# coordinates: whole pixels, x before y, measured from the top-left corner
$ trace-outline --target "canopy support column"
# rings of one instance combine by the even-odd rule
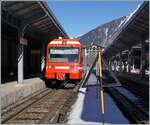
[[[23,57],[24,55],[23,50],[24,48],[22,43],[21,45],[21,39],[23,30],[19,30],[18,35],[18,41],[19,39],[18,48],[18,83],[23,83]]]
[[[145,62],[146,58],[145,53],[146,43],[144,39],[142,37],[141,42],[141,55],[140,60],[141,58],[140,65],[140,70],[141,78],[144,78],[145,76]]]
[[[128,52],[128,71],[130,74],[131,70],[131,49],[129,49]]]

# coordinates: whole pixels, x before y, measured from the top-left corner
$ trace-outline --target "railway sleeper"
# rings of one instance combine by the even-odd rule
[[[12,117],[11,117],[4,122],[6,123],[11,123],[26,124],[31,123],[29,124],[44,123],[61,123],[64,121],[64,117],[66,116],[68,109],[69,106],[72,101],[71,101],[77,93],[74,92],[70,90],[64,90],[58,89],[60,90],[54,90],[50,92],[45,96],[42,98],[38,99],[36,102],[29,105],[27,106],[29,107],[24,107],[24,109],[17,113]]]
[[[24,110],[28,107],[32,105],[38,101],[45,96],[48,95],[49,91],[50,92],[52,91],[49,89],[44,89],[40,91],[35,93],[32,95],[21,100],[15,104],[13,104],[9,107],[5,108],[7,109],[2,109],[1,122],[4,123],[16,115]]]

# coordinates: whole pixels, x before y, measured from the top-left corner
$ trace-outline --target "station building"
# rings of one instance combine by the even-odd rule
[[[45,67],[45,63],[46,47],[48,42],[54,38],[56,38],[60,36],[63,37],[67,37],[67,35],[63,28],[58,21],[48,6],[46,2],[40,1],[2,1],[1,4],[2,11],[1,16],[1,24],[2,28],[1,33],[2,34],[1,41],[2,44],[1,49],[2,56],[1,57],[1,83],[6,83],[12,81],[18,81],[18,83],[22,83],[24,79],[33,77],[37,76],[44,77]]]
[[[144,79],[146,78],[148,82],[149,74],[149,3],[148,1],[144,1],[133,13],[126,18],[126,19],[118,29],[116,33],[109,39],[108,40],[109,43],[111,43],[105,50],[103,53],[103,57],[106,59],[110,66],[112,70],[117,71],[118,71],[118,74],[122,74],[122,72],[127,72],[129,76],[137,74],[137,75],[140,79]]]

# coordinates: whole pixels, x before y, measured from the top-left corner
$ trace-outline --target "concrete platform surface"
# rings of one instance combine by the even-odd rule
[[[1,85],[1,107],[2,109],[7,107],[8,106],[15,103],[17,101],[23,98],[28,96],[33,93],[40,90],[41,89],[46,88],[44,81],[39,78],[33,78],[31,79],[27,79],[22,82],[24,83],[19,84],[15,81],[16,82],[11,82]]]

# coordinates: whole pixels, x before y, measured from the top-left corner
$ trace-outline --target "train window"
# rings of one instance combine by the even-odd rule
[[[66,47],[57,47],[53,48],[49,48],[49,56],[48,54],[49,58],[49,62],[73,62],[74,63],[78,61],[79,49],[78,48]]]

